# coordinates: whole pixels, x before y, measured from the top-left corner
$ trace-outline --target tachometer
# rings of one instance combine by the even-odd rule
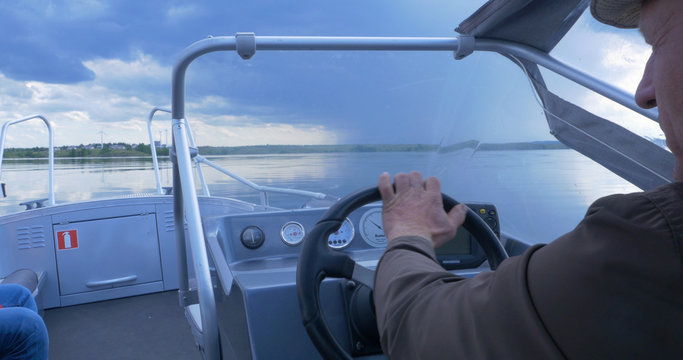
[[[373,208],[366,211],[361,218],[359,227],[361,235],[365,242],[374,247],[383,248],[387,246],[387,241],[382,224],[382,208]]]
[[[297,222],[292,221],[285,224],[281,229],[281,237],[284,243],[291,246],[295,246],[299,244],[303,239],[305,235],[305,231],[303,226]]]
[[[351,221],[347,217],[342,224],[340,229],[333,233],[328,237],[328,244],[331,248],[336,249],[341,249],[346,247],[350,244],[353,239],[355,230]]]

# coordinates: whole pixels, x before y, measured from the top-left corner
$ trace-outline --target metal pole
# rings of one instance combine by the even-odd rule
[[[53,130],[51,124],[43,115],[33,115],[28,117],[16,120],[7,121],[2,127],[0,138],[0,178],[1,180],[2,168],[2,161],[4,156],[4,152],[6,133],[9,126],[27,121],[35,118],[42,120],[45,124],[48,130],[49,141],[48,148],[48,160],[49,164],[48,175],[49,188],[48,201],[49,205],[55,205],[54,184],[54,144],[53,137],[54,139]]]
[[[151,152],[152,156],[156,182],[157,192],[162,195],[164,194],[161,183],[159,168],[156,150],[154,144],[153,136],[152,131],[151,125],[153,117],[156,112],[162,112],[171,113],[171,111],[166,109],[156,107],[153,108],[148,117],[148,132],[150,140]]]
[[[204,236],[194,182],[189,147],[184,119],[174,119],[172,129],[182,191],[177,191],[174,187],[174,198],[182,199],[184,214],[187,219],[191,250],[197,285],[202,324],[202,333],[203,349],[207,359],[216,359],[220,358],[218,329],[216,321],[216,309]],[[177,226],[180,219],[176,219],[176,232],[183,231],[183,225]]]

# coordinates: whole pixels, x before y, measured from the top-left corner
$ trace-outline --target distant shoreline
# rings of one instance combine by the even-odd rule
[[[206,156],[213,155],[251,155],[284,154],[325,153],[374,152],[432,152],[447,153],[468,149],[474,151],[545,150],[569,149],[565,145],[557,141],[518,142],[510,143],[481,143],[474,140],[444,146],[425,144],[359,144],[337,145],[261,145],[226,147],[210,146],[199,146],[199,153]],[[151,157],[151,150],[149,145],[140,144],[136,145],[122,144],[104,144],[103,150],[98,143],[95,149],[93,145],[55,149],[55,158],[107,158],[130,157]],[[4,151],[4,159],[36,159],[48,157],[48,148],[9,148]],[[169,156],[169,148],[156,148],[157,156]]]

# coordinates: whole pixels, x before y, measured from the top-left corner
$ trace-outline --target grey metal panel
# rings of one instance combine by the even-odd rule
[[[144,214],[154,213],[155,207],[151,204],[122,205],[114,204],[107,204],[103,206],[81,210],[58,213],[53,216],[53,224],[60,224],[83,221],[88,221],[98,219],[102,219],[126,216]]]
[[[280,233],[283,225],[291,221],[295,221],[301,224],[307,232],[311,231],[327,209],[322,207],[317,209],[304,209],[262,212],[227,216],[218,222],[218,240],[226,253],[229,262],[234,269],[242,270],[262,266],[266,268],[283,267],[285,263],[292,263],[294,267],[300,251],[300,245],[294,246],[287,245],[282,241]],[[362,252],[369,252],[374,256],[381,253],[382,249],[375,248],[367,244],[362,238],[358,229],[361,216],[369,209],[379,207],[379,204],[370,204],[354,212],[348,217],[356,230],[353,242],[343,251],[353,253],[353,257],[364,256]],[[256,226],[263,230],[265,237],[264,245],[257,249],[249,249],[242,245],[240,238],[241,232],[248,226]]]
[[[296,268],[289,268],[274,271],[260,272],[247,272],[239,274],[229,296],[225,296],[223,291],[216,291],[216,303],[224,356],[231,355],[236,358],[273,359],[322,359],[310,340],[302,323],[296,292],[295,276]],[[331,329],[339,341],[347,347],[350,343],[347,332],[345,307],[339,280],[325,280],[321,286],[321,305]]]
[[[281,227],[289,221],[295,220],[303,225],[306,231],[310,231],[325,211],[318,209],[302,209],[304,210],[254,213],[253,214],[229,216],[219,223],[218,234],[218,239],[228,255],[228,262],[234,262],[251,259],[263,258],[275,256],[298,256],[301,246],[287,246],[281,239],[280,235]],[[266,234],[264,243],[259,249],[249,249],[243,246],[240,240],[241,232],[248,226],[257,226]]]
[[[28,268],[44,274],[44,284],[41,291],[42,307],[49,308],[64,306],[83,302],[104,300],[108,299],[107,294],[113,294],[109,298],[124,296],[122,291],[101,291],[96,295],[77,295],[65,297],[62,299],[76,299],[62,303],[60,299],[58,277],[52,229],[53,223],[83,221],[104,218],[111,216],[127,216],[143,212],[153,212],[157,209],[170,209],[172,201],[171,196],[142,196],[138,197],[114,198],[64,204],[10,214],[0,217],[0,278],[20,268]],[[158,210],[159,242],[163,268],[164,286],[144,286],[145,292],[166,290],[177,288],[177,273],[175,267],[175,244],[171,240],[170,249],[166,249],[164,236],[173,237],[172,217],[169,229],[162,218],[163,210]],[[203,213],[218,214],[263,210],[262,206],[254,206],[240,201],[217,197],[212,198],[200,197],[199,202]],[[138,292],[132,295],[144,293]]]
[[[150,283],[113,288],[97,291],[80,293],[71,295],[60,296],[61,306],[68,306],[112,299],[126,297],[163,291],[163,283],[160,281]]]
[[[159,250],[161,257],[161,263],[165,290],[178,289],[178,278],[176,252],[175,244],[173,220],[173,212],[170,204],[161,204],[156,206],[157,220],[157,229],[159,246]]]
[[[61,249],[57,248],[56,253],[59,272],[60,294],[65,295],[101,290],[109,288],[154,282],[162,280],[159,250],[157,239],[155,214],[121,217],[79,222],[54,226],[55,246],[59,244],[58,233],[66,231],[74,231],[70,237],[72,248]]]
[[[8,223],[0,223],[0,277],[3,277],[18,269],[25,268],[30,269],[38,273],[45,273],[45,284],[41,291],[42,305],[47,308],[59,306],[59,290],[56,278],[57,272],[54,253],[54,245],[51,234],[52,221],[49,217],[27,218]]]
[[[176,247],[174,235],[175,228],[172,207],[170,202],[156,205],[157,221],[157,227],[165,290],[178,289],[178,275],[177,268]],[[199,206],[203,217],[236,212],[253,211],[253,207],[236,206],[228,199],[219,198],[199,197]],[[194,269],[192,265],[191,258],[188,259],[188,277],[194,278]],[[190,250],[188,244],[186,248],[189,253]],[[185,226],[186,237],[187,235],[187,226]]]

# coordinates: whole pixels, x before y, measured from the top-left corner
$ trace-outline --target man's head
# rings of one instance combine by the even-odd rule
[[[644,108],[658,107],[660,125],[666,137],[668,146],[677,159],[674,174],[676,180],[683,180],[683,35],[683,0],[592,0],[591,10],[596,19],[607,24],[625,28],[639,27],[646,42],[652,46],[652,53],[648,61],[642,78],[635,95],[637,104]]]

